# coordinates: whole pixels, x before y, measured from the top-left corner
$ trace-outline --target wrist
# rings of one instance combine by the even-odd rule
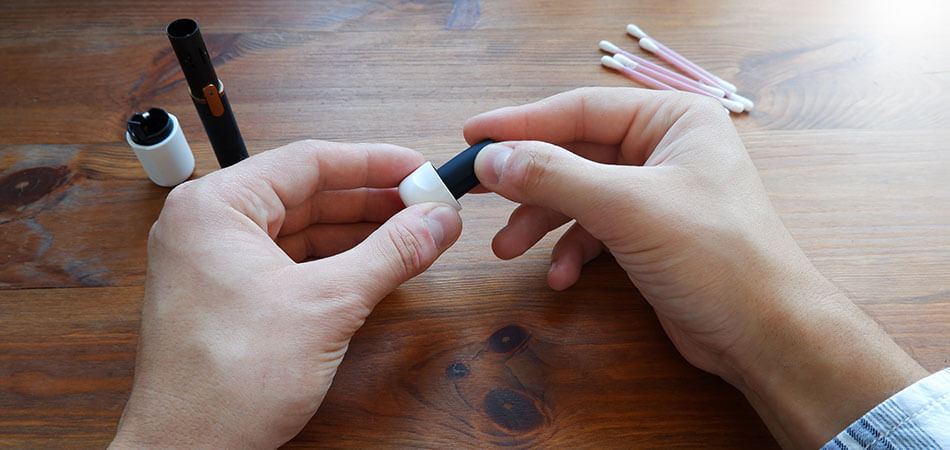
[[[723,377],[743,392],[780,442],[787,447],[820,446],[875,406],[900,390],[927,375],[926,371],[908,355],[868,316],[813,268],[790,277],[794,282],[776,285],[788,287],[770,293],[769,307],[752,327],[742,352],[729,355],[730,378]]]
[[[248,447],[247,441],[242,441],[239,434],[225,430],[223,421],[215,420],[212,413],[183,405],[169,405],[164,402],[135,399],[137,393],[133,392],[133,397],[126,406],[118,425],[114,440],[109,444],[109,449],[142,448],[221,448]]]

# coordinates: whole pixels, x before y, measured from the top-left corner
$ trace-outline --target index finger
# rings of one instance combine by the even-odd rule
[[[309,140],[294,143],[256,155],[222,172],[222,177],[237,181],[257,180],[268,185],[276,194],[286,209],[296,206],[311,198],[317,191],[338,190],[366,187],[384,188],[396,186],[407,175],[424,163],[424,158],[420,153],[407,148],[384,144],[351,144]]]
[[[401,180],[424,162],[422,154],[407,148],[382,144],[348,144],[319,141],[301,141],[255,155],[239,163],[196,180],[211,191],[228,206],[248,217],[271,237],[277,237],[288,212],[307,202],[319,191],[352,189],[359,187],[387,188],[396,186]]]
[[[547,142],[562,146],[576,142],[622,146],[627,160],[644,161],[676,121],[695,103],[703,100],[700,96],[675,92],[628,88],[582,88],[563,93],[526,105],[502,108],[473,117],[464,125],[464,137],[471,143],[487,139],[499,141],[519,140],[534,140]]]

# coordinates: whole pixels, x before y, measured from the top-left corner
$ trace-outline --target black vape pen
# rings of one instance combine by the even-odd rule
[[[166,33],[176,54],[187,82],[192,99],[218,161],[221,167],[230,166],[248,157],[245,145],[224,90],[223,84],[216,74],[196,21],[186,18],[175,20],[167,26]]]

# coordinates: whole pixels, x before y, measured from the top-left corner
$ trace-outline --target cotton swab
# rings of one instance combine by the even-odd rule
[[[729,87],[721,84],[707,72],[688,62],[673,55],[673,53],[664,51],[654,39],[647,37],[639,39],[639,46],[643,49],[651,53],[670,64],[695,78],[711,85],[718,86],[728,91]]]
[[[668,63],[677,67],[689,74],[709,84],[717,84],[716,77],[712,75],[700,68],[698,70],[694,69],[695,65],[691,66],[680,65],[681,61],[671,57],[671,54],[664,52],[657,46],[657,41],[651,38],[644,38],[639,41],[640,47],[654,54]],[[754,103],[750,100],[734,92],[730,92],[726,90],[726,97],[739,102],[743,104],[745,110],[750,110],[754,107]],[[718,85],[724,89],[729,89],[729,87],[721,84]]]
[[[663,75],[677,79],[690,86],[703,90],[715,97],[726,97],[727,99],[741,103],[744,111],[750,111],[754,105],[751,100],[734,93],[730,93],[720,89],[687,77],[661,66],[655,64],[643,58],[621,49],[610,41],[602,40],[599,44],[600,49],[616,56],[621,55],[626,57],[636,62],[642,67],[646,67],[661,73]],[[661,75],[656,77],[666,82]],[[693,90],[685,89],[691,92]]]
[[[694,89],[698,89],[703,91],[716,97],[724,97],[726,94],[723,90],[697,81],[672,71],[631,53],[625,51],[608,41],[602,40],[599,44],[600,49],[611,54],[623,64],[628,65],[618,57],[633,61],[640,66],[642,71],[655,78],[677,87],[677,84],[690,86]]]
[[[626,57],[626,64],[622,63],[615,57],[604,55],[601,59],[601,63],[607,67],[615,70],[640,83],[652,88],[662,90],[671,90],[676,91],[677,89],[640,71],[634,70],[634,68],[640,68],[638,63]],[[683,89],[690,92],[715,98],[727,109],[732,112],[739,113],[743,112],[743,105],[739,102],[720,97],[715,96],[699,89]],[[620,58],[624,58],[624,55],[619,55]]]
[[[650,68],[631,59],[622,54],[617,54],[613,58],[631,70],[638,71],[646,75],[680,90],[686,91],[719,99],[724,100],[723,104],[732,112],[740,113],[744,110],[741,103],[725,99],[720,95],[714,95],[690,84],[684,83],[677,79],[665,76],[664,74],[650,69]]]
[[[649,77],[653,77],[664,83],[668,84],[674,88],[682,91],[689,92],[714,98],[722,104],[730,111],[736,113],[742,113],[745,109],[742,102],[726,98],[721,95],[711,93],[706,91],[702,88],[702,84],[691,80],[692,84],[679,82],[678,80],[664,77],[662,73],[658,73],[639,63],[621,54],[614,55],[615,60],[619,62],[631,70],[639,72]]]
[[[721,78],[716,76],[674,51],[670,49],[655,39],[650,37],[634,24],[628,24],[627,29],[628,34],[638,38],[640,47],[652,53],[661,59],[694,77],[710,85],[718,86],[726,90],[726,97],[742,103],[747,111],[754,108],[754,102],[736,93],[736,86]]]
[[[615,70],[638,82],[654,89],[667,90],[676,90],[676,89],[660,81],[654,79],[644,74],[635,71],[625,66],[611,56],[604,55],[601,59],[602,64],[607,67]]]
[[[715,84],[730,92],[737,92],[736,86],[712,74],[695,63],[669,48],[660,42],[646,34],[644,31],[634,24],[628,24],[626,28],[627,33],[637,38],[640,42],[641,47],[662,58],[659,53],[665,53],[672,59],[682,63],[679,64],[669,61],[669,63],[685,71],[687,67],[679,67],[684,65],[697,72],[704,78],[708,78],[708,82]],[[648,40],[644,47],[644,39]]]
[[[639,27],[631,23],[627,27],[627,34],[628,34],[640,40],[640,47],[649,52],[659,56],[659,53],[666,53],[673,59],[680,61],[684,65],[701,74],[704,78],[708,78],[710,83],[717,84],[724,89],[730,92],[737,92],[736,85],[735,85],[712,74],[708,70],[704,69],[659,41],[651,37]],[[686,70],[678,64],[673,64],[677,67]],[[645,48],[643,39],[647,39]]]

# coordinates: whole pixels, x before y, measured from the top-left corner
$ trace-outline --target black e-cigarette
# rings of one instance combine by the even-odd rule
[[[196,21],[186,18],[175,20],[167,26],[166,32],[183,71],[192,99],[220,166],[225,167],[232,165],[248,157],[245,145],[224,90],[223,84],[216,74]]]

